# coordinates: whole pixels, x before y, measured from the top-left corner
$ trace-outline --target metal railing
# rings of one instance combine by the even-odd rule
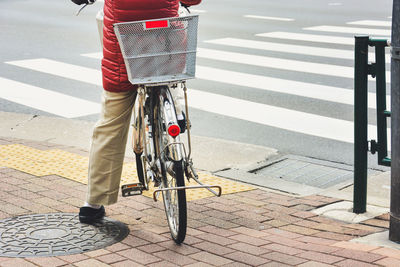
[[[353,200],[354,202],[353,213],[364,213],[366,210],[367,188],[367,171],[368,151],[373,154],[377,153],[378,161],[378,165],[391,166],[391,161],[388,156],[387,141],[387,119],[392,115],[386,108],[386,92],[385,47],[390,45],[387,39],[371,39],[367,36],[355,36],[355,52],[354,103],[354,191]],[[376,79],[376,99],[377,121],[377,140],[368,140],[368,74]],[[368,63],[368,46],[375,47],[375,63]]]

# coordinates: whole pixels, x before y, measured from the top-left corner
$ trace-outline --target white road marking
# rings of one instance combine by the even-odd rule
[[[302,82],[281,79],[237,72],[202,66],[196,66],[196,77],[201,79],[252,88],[269,91],[294,95],[338,103],[352,105],[354,104],[354,91],[347,89]],[[376,95],[373,93],[368,93],[368,108],[376,108]],[[387,96],[387,103],[390,103],[390,96]]]
[[[288,40],[294,40],[312,42],[335,44],[354,45],[355,41],[354,42],[354,38],[348,37],[331,36],[323,35],[306,34],[302,33],[282,32],[268,32],[270,33],[266,33],[256,34],[256,36],[273,38],[276,38]]]
[[[197,53],[197,57],[228,62],[238,63],[256,66],[266,67],[284,70],[295,71],[306,73],[309,73],[321,75],[327,75],[348,78],[354,78],[354,68],[350,67],[328,64],[317,63],[285,59],[252,55],[240,53],[226,52],[225,51],[199,48]],[[390,77],[390,72],[386,72],[386,77]],[[368,78],[371,80],[376,80],[371,77]]]
[[[352,143],[354,138],[354,126],[352,122],[291,110],[257,103],[216,94],[208,93],[196,90],[188,89],[189,101],[189,105],[193,108],[226,116],[274,127],[299,133],[326,138],[349,143]],[[375,138],[376,127],[369,124],[368,129],[371,134],[370,138]]]
[[[359,21],[348,22],[345,24],[354,25],[372,26],[374,26],[391,27],[392,23],[391,21],[372,20],[361,20]]]
[[[229,46],[246,48],[262,50],[269,51],[273,51],[289,53],[295,54],[316,56],[325,57],[337,58],[344,59],[349,59],[354,60],[354,50],[349,50],[315,47],[311,46],[299,45],[286,44],[270,42],[250,40],[245,39],[229,38],[223,38],[221,39],[217,39],[205,41],[207,43]],[[386,62],[390,62],[391,58],[389,54],[386,57]],[[369,53],[370,59],[374,58],[374,53]]]
[[[194,9],[190,8],[190,12],[195,13],[207,13],[207,11],[205,10],[198,9]]]
[[[82,82],[98,85],[102,85],[102,80],[101,71],[94,69],[71,64],[48,59],[42,58],[38,59],[34,59],[15,61],[5,62],[5,63],[29,69],[54,75],[65,78],[76,80]]]
[[[288,21],[293,21],[295,20],[291,18],[275,17],[266,16],[252,15],[245,15],[242,17],[255,19],[270,20],[281,21],[285,21],[290,22]]]
[[[92,58],[97,59],[101,59],[102,57],[102,52],[96,52],[94,53],[89,53],[81,54],[81,56]]]
[[[350,143],[353,142],[353,126],[352,122],[276,107],[220,95],[207,93],[195,90],[189,89],[190,103],[191,107],[235,118],[296,132]],[[353,95],[351,91],[343,89],[334,92],[330,92],[331,87],[276,79],[266,77],[235,72],[206,67],[197,66],[199,78],[261,89],[287,93],[302,94],[308,94],[314,98],[327,96],[338,100],[351,101],[343,98],[343,93],[347,96]],[[58,76],[94,84],[100,84],[101,80],[99,79],[100,71],[47,59],[16,61],[7,63],[34,70],[37,66],[42,66],[38,71]],[[49,103],[45,102],[26,100],[22,103],[45,103],[43,107],[35,107],[39,109],[47,108],[51,101],[57,110],[62,106],[67,106],[66,112],[75,112],[76,102],[65,100],[70,97],[55,92],[59,100],[53,102],[53,93],[36,93],[44,89],[36,88],[16,82],[12,82],[12,86],[5,84],[1,88],[9,88],[10,92],[23,89],[22,97],[30,91],[40,99],[49,99]],[[375,138],[376,127],[369,124],[369,131],[371,138]],[[82,116],[82,111],[77,114],[63,114],[62,116],[71,117]],[[78,99],[83,102],[77,106],[87,107],[88,101]],[[99,112],[99,105],[94,105],[87,114],[92,112],[94,107]],[[5,90],[1,95],[10,95]],[[71,71],[71,68],[75,68],[80,71]]]
[[[214,81],[229,84],[269,91],[289,94],[316,99],[350,105],[354,105],[354,94],[352,90],[330,86],[319,85],[317,84],[294,81],[238,72],[202,66],[196,66],[196,77],[201,79]],[[46,59],[37,59],[33,61],[30,60],[7,62],[11,64],[38,71],[75,80],[97,85],[101,85],[101,72],[99,71],[65,63]],[[368,98],[368,104],[369,108],[376,108],[376,97],[374,93],[369,93]],[[66,66],[70,67],[75,66],[80,72],[68,73]],[[390,96],[387,96],[387,103],[390,103]],[[99,53],[93,53],[88,55],[93,55]],[[38,65],[42,68],[37,69]]]
[[[352,34],[360,34],[373,35],[386,36],[390,36],[391,34],[391,30],[381,29],[360,28],[352,27],[341,27],[337,26],[321,25],[323,26],[318,26],[302,28],[305,30],[317,31],[328,32],[347,33]]]
[[[67,118],[72,118],[95,114],[100,112],[100,104],[67,95],[38,87],[8,79],[2,78],[0,76],[0,94],[1,98],[23,105]]]

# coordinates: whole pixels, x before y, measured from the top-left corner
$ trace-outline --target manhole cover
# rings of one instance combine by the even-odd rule
[[[11,257],[22,257],[55,256],[81,253],[106,247],[122,240],[128,235],[129,229],[122,223],[106,218],[101,222],[94,225],[80,224],[77,214],[59,213],[54,213],[50,214],[46,214],[28,215],[11,218],[0,221],[0,256]]]

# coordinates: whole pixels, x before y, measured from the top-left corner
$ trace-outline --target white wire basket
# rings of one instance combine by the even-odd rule
[[[114,30],[118,40],[127,70],[129,81],[133,84],[140,84],[163,83],[190,79],[195,77],[196,56],[197,42],[198,14],[189,16],[168,18],[152,20],[118,23],[114,24]]]

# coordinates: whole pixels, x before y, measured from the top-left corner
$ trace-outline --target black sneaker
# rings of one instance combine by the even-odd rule
[[[89,207],[81,207],[80,209],[79,216],[79,220],[81,223],[92,224],[102,219],[105,215],[105,210],[104,206],[102,206],[98,209],[97,209]]]
[[[179,118],[177,121],[180,128],[180,133],[184,133],[186,129],[187,126],[185,113],[183,111],[182,113],[183,119],[179,120]]]

